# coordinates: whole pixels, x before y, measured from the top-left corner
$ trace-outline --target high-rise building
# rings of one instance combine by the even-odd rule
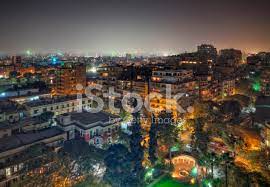
[[[198,57],[200,61],[204,64],[209,64],[207,65],[215,64],[217,59],[217,52],[216,48],[212,45],[207,44],[203,44],[197,47],[197,49]]]
[[[22,63],[22,59],[21,56],[12,56],[12,64],[14,65],[21,64]]]
[[[255,65],[259,66],[257,65],[269,66],[270,64],[270,53],[268,52],[259,52],[261,53],[251,55],[247,57],[247,63],[250,65]]]
[[[220,53],[217,64],[220,66],[232,67],[239,66],[241,64],[242,60],[242,54],[241,50],[231,49],[222,49],[220,52]]]
[[[262,73],[261,76],[261,91],[264,96],[270,96],[270,70],[269,68],[265,68]]]
[[[77,90],[77,85],[80,84],[85,88],[86,84],[86,68],[84,64],[66,64],[62,66],[57,70],[56,79],[55,89],[53,90],[55,95],[71,95],[84,92],[82,91],[84,90]]]

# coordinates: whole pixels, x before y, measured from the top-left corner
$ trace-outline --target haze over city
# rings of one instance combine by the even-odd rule
[[[0,52],[9,54],[22,53],[29,49],[37,53],[53,52],[57,51],[81,53],[92,55],[98,54],[127,53],[142,53],[146,54],[153,53],[157,53],[174,54],[186,51],[195,51],[198,44],[205,43],[210,43],[214,45],[219,49],[224,48],[235,48],[240,49],[248,53],[270,50],[270,26],[269,22],[270,16],[269,8],[270,4],[267,0],[254,1],[250,0],[240,0],[236,1],[230,0],[207,0],[202,2],[198,0],[170,0],[166,1],[160,0],[132,1],[116,0],[112,1],[66,0],[48,1],[36,0],[17,1],[15,0],[3,0],[1,3],[0,22],[1,20],[0,41]]]

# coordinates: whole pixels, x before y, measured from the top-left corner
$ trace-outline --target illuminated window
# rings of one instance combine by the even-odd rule
[[[6,176],[11,176],[11,168],[6,168]]]
[[[14,172],[17,172],[18,170],[18,168],[16,164],[14,167]]]

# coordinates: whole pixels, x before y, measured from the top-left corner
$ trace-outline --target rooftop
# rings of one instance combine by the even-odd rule
[[[4,112],[8,113],[17,112],[20,108],[20,106],[14,102],[7,100],[3,100],[5,101],[0,101],[0,113],[4,113]]]
[[[77,95],[71,95],[69,96],[59,96],[50,98],[46,97],[47,98],[41,98],[37,100],[31,101],[25,103],[26,106],[33,107],[45,105],[53,104],[61,102],[70,101],[68,100],[73,100],[77,99]]]
[[[63,133],[63,131],[56,127],[52,127],[54,128],[51,128],[40,131],[33,133],[27,133],[15,135],[12,135],[12,136],[0,139],[0,152],[2,152],[17,148],[26,145],[31,144],[38,141],[53,137],[59,135]]]
[[[100,111],[102,112],[94,113],[87,112],[77,113],[72,113],[71,115],[71,119],[79,122],[85,124],[90,124],[98,122],[107,122],[112,118],[117,118],[120,116],[114,115],[106,112]]]
[[[73,112],[75,113],[65,114],[61,115],[63,116],[67,115],[66,116],[70,115],[71,117],[70,123],[67,125],[74,125],[79,126],[84,129],[87,129],[92,128],[98,126],[106,126],[108,121],[109,123],[111,120],[115,120],[119,119],[120,121],[120,117],[116,115],[108,113],[103,111],[96,113],[92,113],[84,111],[80,113]]]
[[[14,123],[12,123],[8,121],[0,122],[0,130],[11,129],[17,129],[17,128],[31,125],[35,125],[40,124],[45,122],[47,122],[38,117],[30,117],[32,118],[27,118],[21,119],[18,121]]]

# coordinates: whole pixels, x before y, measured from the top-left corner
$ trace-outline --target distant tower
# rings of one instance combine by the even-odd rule
[[[22,60],[21,56],[12,56],[12,64],[14,68],[14,70],[18,71],[22,65]]]
[[[127,53],[126,56],[126,61],[127,61],[131,60],[132,56],[131,54]]]
[[[22,59],[21,56],[12,56],[12,64],[14,65],[21,64],[22,63]]]

